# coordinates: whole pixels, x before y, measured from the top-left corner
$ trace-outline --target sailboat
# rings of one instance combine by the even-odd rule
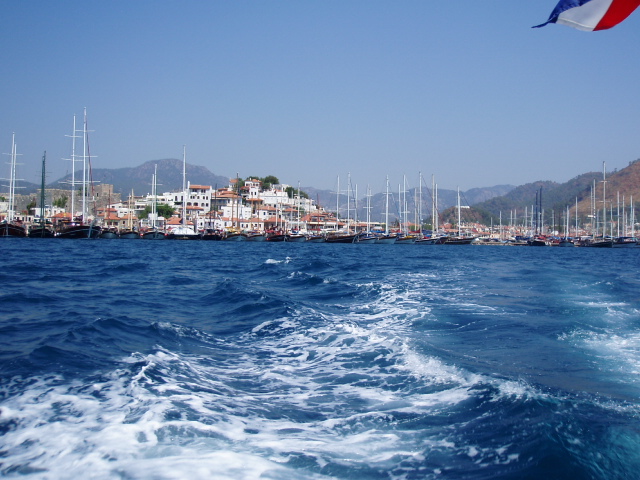
[[[153,224],[150,230],[148,230],[142,234],[142,239],[153,240],[161,240],[166,238],[165,233],[157,229],[157,164],[156,164],[154,169],[154,173],[152,179],[152,194],[153,198],[152,203],[152,209],[151,216]]]
[[[183,181],[182,190],[183,194],[182,205],[181,224],[173,229],[167,236],[168,239],[187,240],[199,240],[201,237],[194,229],[187,226],[186,221],[186,206],[188,195],[186,181],[186,146],[183,146]]]
[[[454,237],[447,237],[445,241],[445,245],[468,245],[472,243],[475,239],[475,237],[469,236],[463,236],[461,233],[461,213],[460,192],[458,186],[457,193],[457,201],[458,223],[458,236]]]
[[[137,239],[141,238],[140,234],[133,226],[133,214],[132,201],[134,197],[134,193],[132,188],[131,196],[129,197],[128,208],[128,220],[127,229],[120,232],[119,234],[119,238],[124,239]]]
[[[46,152],[45,150],[42,160],[42,169],[40,199],[40,219],[39,226],[31,228],[28,234],[29,237],[34,238],[53,238],[55,235],[53,231],[46,227],[45,204],[45,186],[46,164]]]
[[[569,236],[570,213],[568,205],[566,208],[565,229],[565,235],[558,243],[558,247],[575,247],[575,244]],[[577,214],[577,207],[576,209],[576,216]]]
[[[396,242],[397,237],[389,233],[389,181],[387,175],[386,182],[385,205],[385,232],[382,234],[377,236],[375,243],[380,244],[392,244]]]
[[[71,196],[72,196],[71,207],[71,217],[58,233],[58,237],[75,239],[80,238],[97,238],[101,232],[101,227],[91,222],[86,224],[87,214],[87,207],[86,205],[87,193],[86,187],[88,182],[87,175],[87,171],[90,166],[90,159],[88,138],[87,119],[86,108],[84,109],[83,134],[83,151],[82,156],[83,170],[82,182],[76,182],[75,177],[75,164],[77,160],[77,156],[75,152],[76,140],[78,131],[76,128],[76,117],[73,118],[72,153],[71,159],[72,165]],[[80,221],[76,222],[74,218],[75,210],[75,189],[76,185],[82,185],[82,205]]]
[[[236,188],[235,197],[233,200],[231,217],[232,227],[227,229],[223,238],[222,239],[223,241],[242,242],[247,240],[247,235],[240,230],[241,221],[240,221],[242,198],[240,192],[240,181],[238,173],[236,177],[235,188]]]
[[[400,217],[399,222],[400,228],[400,232],[396,240],[395,244],[413,244],[416,242],[417,236],[409,233],[409,227],[408,208],[406,194],[406,176],[403,176],[403,183],[401,191],[399,185]]]
[[[606,233],[607,228],[606,215],[607,210],[606,203],[606,162],[603,162],[603,206],[602,237],[600,238],[595,237],[590,241],[585,243],[583,246],[589,247],[602,248],[613,248],[613,240],[609,237],[608,239]]]
[[[0,224],[0,237],[25,237],[26,235],[25,227],[14,221],[15,198],[16,152],[17,148],[15,142],[15,132],[12,136],[12,147],[10,169],[9,201],[8,206],[7,217]]]

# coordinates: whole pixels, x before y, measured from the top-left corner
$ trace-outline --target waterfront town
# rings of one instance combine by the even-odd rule
[[[358,211],[370,212],[368,206],[358,208],[356,198],[346,200],[346,205],[335,204],[335,211],[328,211],[298,189],[286,184],[274,184],[251,178],[244,180],[235,178],[222,188],[185,182],[185,190],[156,193],[155,183],[152,193],[138,196],[131,193],[123,199],[111,184],[96,184],[84,191],[46,188],[35,195],[13,195],[13,203],[0,193],[0,219],[2,236],[60,237],[77,238],[179,238],[244,241],[302,241],[352,243],[394,243],[579,246],[604,244],[599,246],[636,246],[635,235],[628,233],[635,213],[625,213],[621,222],[609,222],[612,230],[597,238],[590,234],[591,225],[573,225],[564,217],[564,228],[553,230],[544,222],[542,205],[523,213],[524,218],[518,223],[513,217],[492,225],[462,220],[461,212],[470,207],[457,205],[458,222],[443,222],[430,193],[428,200],[412,202],[412,214],[406,210],[390,214],[388,209],[376,219],[358,217]],[[9,225],[18,226],[18,234],[12,234]]]

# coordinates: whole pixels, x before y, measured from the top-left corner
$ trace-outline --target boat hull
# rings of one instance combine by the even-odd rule
[[[307,242],[314,243],[325,243],[325,237],[322,235],[313,235],[306,238]]]
[[[475,237],[447,237],[444,243],[446,245],[470,245],[475,239]]]
[[[72,225],[74,226],[69,226],[60,231],[57,236],[60,238],[73,239],[93,238],[97,238],[101,233],[101,227],[92,225]]]
[[[140,239],[141,237],[139,232],[135,231],[128,230],[128,231],[121,232],[119,235],[119,238],[124,239]]]
[[[376,238],[376,244],[393,244],[397,241],[397,237],[393,235],[384,235]]]
[[[164,232],[156,231],[147,231],[149,232],[145,232],[142,236],[142,239],[149,240],[162,240],[166,239],[166,235]]]
[[[118,237],[118,233],[112,230],[104,230],[100,233],[99,238],[104,239],[117,239]]]
[[[37,227],[39,228],[34,228],[29,231],[28,236],[28,237],[33,238],[53,238],[55,237],[55,233],[51,230],[47,228],[41,227]]]
[[[289,235],[286,241],[289,242],[299,243],[306,242],[306,238],[304,235],[292,234],[293,235]]]
[[[631,237],[620,237],[615,240],[613,244],[613,248],[635,248],[638,244],[636,239]]]
[[[326,237],[326,243],[354,243],[357,236],[358,235],[354,235],[347,234],[343,235],[330,235]]]
[[[238,233],[235,233],[231,234],[226,234],[224,238],[223,239],[224,241],[241,242],[247,241],[247,236],[244,234]]]
[[[286,241],[286,239],[287,235],[283,234],[273,234],[268,236],[267,235],[266,241],[271,242],[282,242]]]
[[[439,243],[439,239],[435,238],[421,238],[423,239],[419,239],[414,243],[421,245],[435,245]]]
[[[25,237],[27,236],[25,228],[19,225],[8,223],[0,224],[0,237]]]
[[[412,235],[406,235],[408,236],[403,236],[397,237],[395,244],[412,244],[416,243],[416,237]]]

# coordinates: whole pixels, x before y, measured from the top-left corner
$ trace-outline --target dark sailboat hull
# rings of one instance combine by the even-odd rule
[[[28,236],[28,237],[33,238],[53,238],[55,237],[55,233],[51,230],[47,228],[41,227],[37,227],[39,228],[34,228],[29,231]]]
[[[26,232],[25,228],[19,225],[8,223],[0,224],[0,237],[26,237]]]
[[[68,226],[58,233],[59,238],[77,239],[90,238],[96,238],[100,235],[101,231],[101,227],[92,225],[75,225],[73,226]]]

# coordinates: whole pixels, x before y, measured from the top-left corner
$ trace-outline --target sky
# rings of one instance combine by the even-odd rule
[[[360,191],[383,192],[388,176],[392,191],[405,182],[410,189],[422,180],[430,187],[432,174],[440,188],[462,189],[547,180],[563,182],[585,172],[623,168],[640,156],[640,11],[609,31],[583,32],[559,25],[530,28],[547,20],[557,0],[388,0],[209,0],[111,0],[107,1],[33,0],[0,2],[0,152],[10,153],[13,132],[20,157],[16,177],[40,184],[41,158],[47,151],[47,182],[69,173],[74,114],[79,127],[86,107],[93,168],[130,168],[151,160],[181,157],[186,144],[187,163],[204,166],[216,174],[231,177],[276,175],[282,183],[335,190],[338,182],[355,184]],[[3,156],[0,177],[9,177],[8,156]]]

